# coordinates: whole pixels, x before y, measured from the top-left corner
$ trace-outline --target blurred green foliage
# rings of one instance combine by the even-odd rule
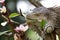
[[[0,36],[7,33],[8,32],[12,31],[11,30],[7,30],[7,31],[0,32]]]

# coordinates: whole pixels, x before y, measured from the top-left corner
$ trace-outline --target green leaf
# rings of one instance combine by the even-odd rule
[[[12,18],[14,18],[15,17],[20,15],[17,13],[11,13],[9,17]]]
[[[6,31],[0,32],[0,36],[6,33],[11,31],[12,30],[8,30]]]
[[[42,20],[40,23],[40,27],[42,28],[46,25],[47,21],[46,20]]]

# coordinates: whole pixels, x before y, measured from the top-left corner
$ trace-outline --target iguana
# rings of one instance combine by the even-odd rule
[[[37,33],[41,36],[43,35],[44,36],[45,34],[52,33],[53,31],[55,31],[55,28],[60,28],[60,15],[57,10],[55,10],[56,8],[53,8],[51,9],[51,8],[50,9],[45,7],[38,7],[38,8],[33,9],[33,12],[31,12],[31,13],[27,14],[27,16],[26,16],[26,21],[27,21],[27,23],[30,26],[30,28],[34,29],[35,31],[37,31]],[[41,20],[46,20],[47,21],[47,24],[44,26],[43,30],[40,28],[40,24],[39,24],[41,22]],[[59,34],[58,32],[55,32]],[[53,40],[55,40],[54,38]],[[54,11],[55,10],[55,11]],[[60,31],[59,31],[60,32]],[[48,40],[48,39],[47,39]],[[51,40],[52,40],[52,39]]]

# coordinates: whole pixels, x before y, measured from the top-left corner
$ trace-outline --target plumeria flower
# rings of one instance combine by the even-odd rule
[[[0,7],[0,13],[6,13],[6,7],[4,5],[1,9]]]
[[[6,1],[4,0],[0,0],[0,3],[4,3]]]
[[[5,25],[9,22],[6,21],[1,23],[2,26],[7,26]]]
[[[29,27],[28,26],[27,24],[21,24],[21,26],[20,24],[18,28],[17,26],[14,30],[17,32],[23,31],[23,32],[27,31]]]

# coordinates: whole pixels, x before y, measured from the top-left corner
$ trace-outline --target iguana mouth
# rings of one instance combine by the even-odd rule
[[[41,22],[42,20],[46,20],[46,18],[31,18],[27,17],[28,20],[36,21],[34,20]]]

